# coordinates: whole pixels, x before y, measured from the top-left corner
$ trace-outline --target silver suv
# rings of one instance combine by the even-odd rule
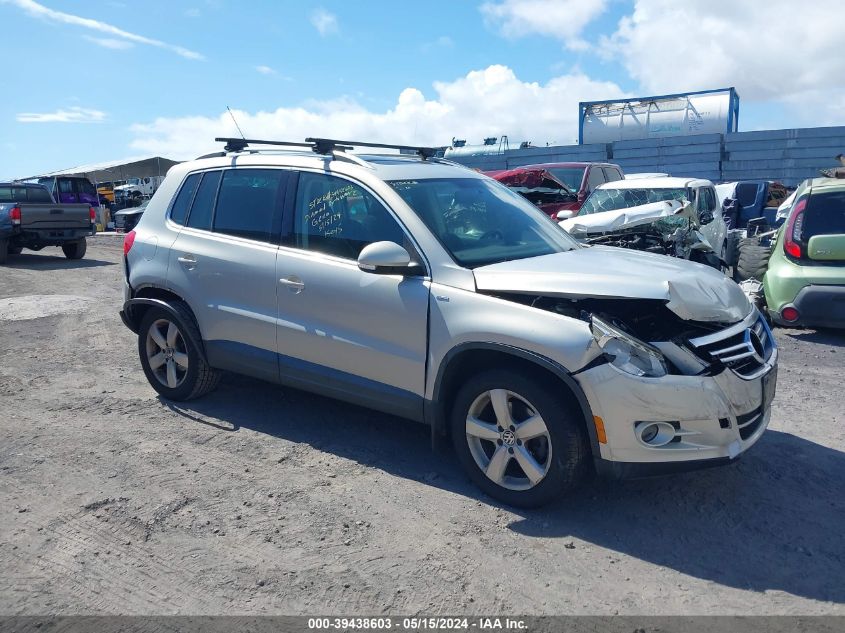
[[[406,148],[417,155],[359,155],[346,151],[358,143],[313,139],[297,148],[257,151],[250,148],[262,142],[228,139],[227,151],[173,167],[136,227],[125,239],[126,301],[120,316],[137,335],[140,361],[150,384],[166,399],[188,400],[214,389],[224,369],[307,390],[429,424],[434,439],[450,436],[461,463],[478,486],[503,503],[536,507],[577,484],[591,471],[614,476],[638,476],[730,462],[757,441],[767,426],[775,387],[777,348],[767,324],[732,281],[710,267],[662,256],[621,249],[580,246],[532,204],[487,176],[435,157],[429,148]]]

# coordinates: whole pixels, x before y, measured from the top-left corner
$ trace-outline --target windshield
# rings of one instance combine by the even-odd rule
[[[495,181],[477,178],[456,178],[392,181],[388,182],[423,221],[458,264],[470,268],[505,261],[520,259],[567,251],[578,247],[577,243],[527,200]]]
[[[615,189],[611,188],[601,188],[593,191],[583,205],[579,213],[580,215],[598,213],[628,208],[661,201],[672,200],[689,200],[689,194],[686,188],[662,188],[658,189],[634,188]]]
[[[580,190],[584,174],[585,168],[581,167],[575,168],[547,168],[547,171],[560,181],[567,185],[572,190],[576,192]]]

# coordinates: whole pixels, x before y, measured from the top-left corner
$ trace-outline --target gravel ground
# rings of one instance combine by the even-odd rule
[[[777,329],[781,353],[780,381],[770,430],[742,460],[729,467],[665,478],[622,483],[596,482],[543,511],[518,511],[498,505],[469,484],[450,453],[432,453],[425,427],[315,396],[236,376],[227,377],[216,392],[198,401],[178,405],[161,400],[147,384],[138,362],[135,339],[116,315],[122,300],[119,239],[96,237],[83,261],[70,262],[54,249],[14,256],[0,270],[0,570],[0,614],[377,614],[381,613],[664,614],[845,614],[845,449],[843,381],[845,333]]]

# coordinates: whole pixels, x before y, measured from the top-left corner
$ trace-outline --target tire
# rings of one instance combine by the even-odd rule
[[[585,430],[568,401],[559,394],[560,386],[547,385],[546,381],[532,379],[531,375],[500,369],[495,369],[478,374],[463,385],[456,396],[451,414],[451,435],[459,461],[475,484],[488,495],[509,505],[526,508],[542,506],[578,485],[585,475],[589,452]],[[505,416],[511,423],[506,427],[501,424]],[[496,416],[496,409],[502,411],[503,402],[505,411]]]
[[[87,250],[87,242],[85,238],[73,242],[69,242],[61,246],[63,252],[67,259],[74,260],[78,260],[83,258]]]
[[[8,254],[13,255],[17,255],[21,253],[23,249],[23,247],[18,246],[14,246],[8,245],[7,250]]]
[[[152,387],[165,398],[176,401],[186,401],[205,395],[218,385],[221,374],[209,366],[200,345],[201,338],[199,330],[190,311],[184,303],[172,303],[176,316],[161,308],[153,307],[146,311],[141,321],[138,338],[138,351],[143,370]]]
[[[771,246],[766,246],[760,245],[757,238],[745,238],[739,241],[738,249],[739,255],[735,271],[735,281],[743,281],[749,279],[754,279],[761,281],[768,267],[768,262],[771,255]]]
[[[0,239],[0,265],[5,264],[7,260],[7,255],[9,251],[8,240],[4,239]]]

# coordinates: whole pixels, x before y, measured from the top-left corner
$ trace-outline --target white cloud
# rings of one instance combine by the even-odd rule
[[[264,65],[259,65],[255,67],[255,70],[261,74],[268,75],[273,75],[277,72],[272,68],[268,66]]]
[[[62,12],[51,9],[31,0],[0,0],[0,3],[14,5],[33,17],[89,29],[101,32],[131,42],[148,45],[171,51],[187,59],[200,60],[205,59],[201,54],[178,45],[174,45],[126,31],[107,23]]]
[[[98,38],[87,35],[83,35],[83,39],[105,48],[116,50],[123,50],[134,47],[134,45],[131,41],[109,38]]]
[[[435,98],[428,100],[418,88],[408,87],[399,94],[395,104],[386,111],[373,112],[347,96],[328,101],[315,101],[296,107],[283,107],[267,112],[234,111],[235,116],[246,136],[295,141],[310,136],[362,139],[375,141],[429,145],[445,145],[454,136],[468,139],[470,143],[480,142],[483,137],[507,134],[513,146],[526,139],[542,145],[546,142],[565,144],[574,142],[577,137],[578,101],[622,97],[622,90],[614,83],[595,81],[582,74],[561,75],[544,84],[522,81],[506,66],[494,65],[485,69],[471,72],[455,81],[434,83]],[[154,154],[177,158],[191,158],[215,148],[213,137],[239,135],[227,111],[215,116],[198,116],[175,118],[159,118],[150,123],[132,125],[131,130],[135,137],[131,148]]]
[[[106,120],[106,113],[102,111],[80,107],[71,107],[67,109],[60,109],[50,113],[20,113],[16,115],[16,121],[24,123],[48,123],[52,122],[67,123],[97,123]]]
[[[844,123],[845,88],[837,78],[845,76],[842,29],[845,19],[845,2],[803,2],[799,9],[794,0],[684,0],[636,0],[633,13],[620,21],[616,32],[600,42],[605,57],[619,60],[646,91],[653,94],[735,86],[743,100],[781,102],[789,107],[798,122],[815,125]]]
[[[317,8],[311,15],[310,19],[312,24],[323,37],[335,33],[339,30],[338,20],[336,15],[322,8]]]
[[[538,34],[560,40],[571,50],[584,50],[589,46],[580,36],[585,26],[605,11],[607,0],[502,0],[498,2],[486,2],[479,7],[487,24],[498,29],[503,36],[512,39]]]

